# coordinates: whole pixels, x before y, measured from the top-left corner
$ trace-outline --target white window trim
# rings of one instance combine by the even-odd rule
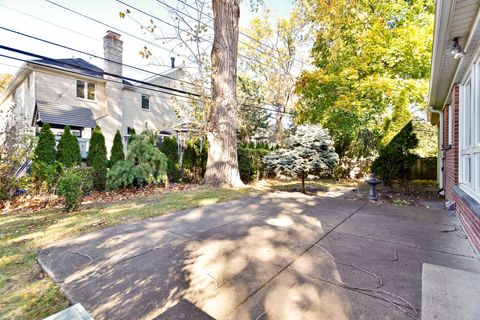
[[[83,101],[96,102],[97,100],[97,96],[96,83],[94,82],[89,81],[80,79],[76,79],[75,82],[75,94],[76,98]],[[77,81],[81,81],[85,83],[84,92],[84,98],[78,97],[77,94]],[[95,99],[88,99],[88,84],[93,84],[95,88],[95,95],[94,93]]]
[[[142,92],[140,100],[141,104],[140,106],[142,111],[150,111],[151,109],[151,102],[150,100],[151,96],[147,94],[143,94]],[[143,98],[144,96],[148,98],[148,108],[143,108]]]
[[[480,105],[476,106],[480,101],[480,66],[478,60],[470,69],[471,73],[466,75],[462,84],[459,89],[459,107],[458,162],[458,169],[459,187],[477,201],[480,201],[480,176],[478,171],[480,171],[480,141],[477,140],[477,136],[480,125],[477,118],[477,113],[480,112]],[[468,116],[465,112],[466,101],[465,90],[465,85],[470,81],[470,113]],[[467,116],[471,123],[470,131],[469,133],[471,142],[469,146],[464,146],[464,142],[467,134],[465,125]],[[470,183],[465,180],[467,167],[465,163],[467,157],[470,157]],[[450,120],[449,122],[449,141],[450,139]],[[450,107],[449,109],[449,119],[450,117]]]

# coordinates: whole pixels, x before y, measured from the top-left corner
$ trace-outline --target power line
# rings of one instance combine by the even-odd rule
[[[113,77],[119,78],[130,81],[164,89],[198,97],[202,97],[202,96],[191,92],[176,89],[154,84],[131,78],[104,72],[102,74]],[[44,64],[37,62],[19,58],[0,54],[0,57],[3,57],[36,65],[62,71],[67,71],[71,73],[86,76],[91,76],[91,75],[71,70],[67,70],[62,68]],[[48,57],[25,51],[1,45],[0,44],[0,49],[11,51],[24,55],[26,55],[50,61],[55,61],[55,59]],[[137,85],[136,87],[178,97],[189,99],[188,96],[179,95],[171,92],[163,91]],[[244,104],[244,103],[239,106],[251,107],[261,109],[272,112],[279,113],[292,116],[291,114],[283,111],[275,110],[259,106]],[[63,64],[88,71],[96,71],[89,68],[84,67],[69,63],[65,63]],[[108,80],[115,83],[124,84],[122,81]],[[204,102],[205,101],[197,99],[191,98],[194,101]],[[208,97],[203,97],[208,99]]]
[[[201,97],[201,95],[183,90],[164,86],[147,82],[140,80],[124,76],[103,71],[101,75],[104,75],[138,83],[159,88],[166,90],[194,96]],[[0,45],[0,49],[2,49],[21,54],[49,61],[56,62],[56,60],[52,58],[30,52],[10,47],[2,45]],[[62,64],[76,68],[82,69],[88,71],[92,71],[96,73],[100,73],[98,71],[93,69],[66,62],[62,62]],[[32,62],[31,60],[27,62]]]
[[[145,72],[154,75],[177,81],[191,85],[195,86],[200,87],[199,85],[189,82],[171,77],[154,72],[144,69],[127,64],[122,63],[109,59],[102,57],[77,49],[54,42],[23,33],[21,32],[0,26],[0,29],[10,32],[42,42],[59,47],[76,52],[93,57],[99,59],[110,62],[136,70]]]
[[[179,13],[196,21],[202,25],[207,27],[211,29],[215,29],[210,24],[202,23],[200,19],[195,18],[188,14],[177,9],[161,0],[155,0],[159,3],[160,3],[174,11],[178,14]],[[253,45],[249,43],[244,42],[240,40],[239,39],[239,43],[246,45],[252,48],[261,53],[266,54],[266,52],[261,50]],[[274,56],[273,58],[280,62],[285,63],[289,63],[284,60]],[[123,1],[117,0],[115,1],[122,3],[126,5]],[[254,39],[250,37],[253,41],[259,42]],[[197,8],[196,11],[202,14]],[[273,49],[277,51],[279,50]]]
[[[187,32],[188,34],[188,31],[181,28],[163,20],[154,15],[147,12],[139,8],[124,2],[125,1],[119,0],[114,0],[122,4],[151,18],[167,24],[168,25],[173,27],[180,31]],[[251,61],[252,59],[240,53],[236,53],[239,54],[237,55],[243,58]],[[258,61],[256,61],[256,63],[269,67],[272,67],[265,63]],[[205,41],[210,43],[213,44],[212,40],[205,39]],[[201,23],[201,22],[196,19],[196,18],[189,16],[190,18],[195,20]],[[260,51],[261,52],[265,54],[266,54],[266,52]],[[285,63],[286,62],[282,60],[278,60],[281,61]],[[52,1],[48,0],[46,1],[50,2]]]
[[[93,21],[106,27],[121,33],[127,35],[140,41],[156,47],[168,52],[173,53],[186,59],[190,61],[191,62],[195,63],[195,61],[193,61],[188,57],[184,55],[179,54],[169,49],[159,45],[154,42],[155,40],[151,41],[147,41],[144,39],[133,34],[113,26],[105,23],[97,19],[88,16],[84,14],[57,3],[50,0],[45,0],[48,2],[58,7],[63,9],[80,16],[91,21]]]
[[[270,45],[264,43],[259,40],[255,39],[249,35],[241,31],[239,31],[239,34],[244,36],[255,42],[256,42],[261,45],[271,49],[275,51],[279,51],[277,49]],[[180,0],[176,0],[179,2],[193,9],[199,13],[204,14],[212,21],[214,20],[213,16],[209,15],[208,13],[200,12],[198,9],[184,1]],[[305,63],[304,62],[295,58],[293,58],[293,60],[298,62],[303,65]],[[160,0],[156,0],[158,1]]]
[[[68,28],[54,23],[43,19],[32,15],[10,7],[4,4],[0,4],[0,6],[2,6],[8,9],[16,12],[29,17],[36,20],[49,24],[54,26],[68,31],[82,36],[98,42],[101,41],[98,39],[85,34]]]

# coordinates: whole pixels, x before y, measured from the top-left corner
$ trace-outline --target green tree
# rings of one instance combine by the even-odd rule
[[[300,95],[296,108],[296,122],[301,123],[318,123],[329,130],[335,143],[336,150],[342,160],[347,160],[371,156],[388,143],[411,119],[411,108],[426,109],[425,98],[427,93],[433,25],[433,1],[382,0],[373,2],[340,0],[336,1],[319,0],[303,0],[304,13],[317,27],[316,40],[311,52],[316,70],[304,72],[296,84],[296,92]]]
[[[306,21],[299,10],[299,6],[295,6],[287,19],[281,18],[277,20],[276,24],[272,25],[270,17],[270,11],[267,9],[264,15],[252,19],[248,27],[243,30],[248,36],[239,47],[240,52],[249,59],[240,60],[240,68],[243,74],[252,74],[252,78],[258,85],[258,93],[263,99],[263,103],[276,112],[272,114],[275,120],[273,131],[270,138],[275,143],[282,143],[286,136],[284,130],[284,117],[293,110],[294,102],[294,91],[296,77],[306,62],[305,50],[310,39]],[[259,48],[259,42],[267,44]]]
[[[125,156],[123,151],[123,147],[122,138],[120,133],[118,129],[115,134],[114,138],[110,156],[110,166],[113,166],[116,162],[121,161],[125,159]]]
[[[126,160],[117,162],[108,173],[107,178],[107,190],[113,189],[137,187],[142,187],[147,184],[158,184],[167,182],[167,173],[168,159],[156,146],[156,135],[152,132],[146,131],[134,138],[129,147],[127,153]]]
[[[338,154],[336,154],[330,137],[326,130],[319,126],[311,125],[304,125],[296,128],[296,133],[287,139],[285,149],[279,149],[265,156],[263,160],[265,164],[267,172],[272,172],[279,176],[285,175],[300,178],[302,183],[302,192],[305,193],[305,179],[309,173],[318,174],[333,169],[338,163]]]
[[[107,169],[108,162],[107,161],[107,155],[105,143],[105,139],[102,132],[100,127],[97,125],[93,131],[92,136],[90,141],[90,145],[87,158],[87,163],[92,169],[93,184],[95,189],[100,190],[104,190],[106,181]]]
[[[169,180],[172,182],[177,182],[180,176],[179,167],[178,146],[177,141],[175,137],[165,137],[163,142],[160,148],[160,151],[167,156],[168,160],[168,168],[167,172]]]
[[[375,172],[388,186],[393,181],[399,179],[408,189],[408,182],[410,175],[411,169],[418,156],[413,153],[413,151],[418,145],[418,140],[414,131],[414,126],[410,120],[400,131],[380,152],[379,156],[374,161],[372,165],[372,172]]]
[[[64,166],[69,167],[75,166],[81,163],[81,155],[79,146],[77,138],[71,133],[69,126],[66,126],[57,146],[56,160],[63,164]]]
[[[262,134],[265,139],[266,135],[266,130],[268,127],[268,123],[269,115],[265,108],[265,99],[261,92],[259,83],[246,75],[238,77],[237,88],[239,105],[238,114],[238,125],[239,139],[242,141],[249,141],[254,137]]]
[[[34,152],[34,156],[33,160],[36,162],[53,163],[55,160],[55,138],[53,132],[52,132],[48,123],[44,123],[38,137],[38,142]]]

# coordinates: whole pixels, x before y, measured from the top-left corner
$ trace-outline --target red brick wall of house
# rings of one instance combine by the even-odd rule
[[[446,199],[449,201],[453,201],[453,188],[458,182],[458,143],[459,133],[458,129],[459,119],[459,86],[455,85],[452,90],[452,101],[451,105],[444,108],[444,138],[443,140],[446,147],[448,143],[449,117],[449,108],[453,108],[453,131],[451,148],[444,153],[445,158],[444,163],[444,186]]]
[[[476,252],[480,254],[480,218],[473,212],[460,195],[455,192],[454,187],[459,181],[459,158],[458,154],[459,148],[459,86],[455,85],[452,90],[452,101],[451,105],[444,108],[444,130],[443,134],[444,140],[444,145],[447,146],[448,142],[448,132],[449,128],[448,124],[449,120],[449,108],[453,108],[453,121],[452,144],[450,149],[445,152],[444,173],[444,187],[446,200],[455,202],[456,206],[456,213],[469,240],[476,251]]]

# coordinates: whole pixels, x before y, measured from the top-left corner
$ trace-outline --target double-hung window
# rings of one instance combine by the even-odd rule
[[[141,106],[143,110],[149,110],[150,108],[150,97],[147,95],[143,95],[142,93],[141,98]]]
[[[96,87],[95,83],[85,81],[81,80],[77,80],[76,83],[76,97],[78,98],[90,100],[95,100],[96,91]]]
[[[459,181],[462,188],[474,198],[480,201],[480,65],[477,63],[472,66],[470,73],[460,88],[460,92],[459,101],[460,105],[459,144]]]

